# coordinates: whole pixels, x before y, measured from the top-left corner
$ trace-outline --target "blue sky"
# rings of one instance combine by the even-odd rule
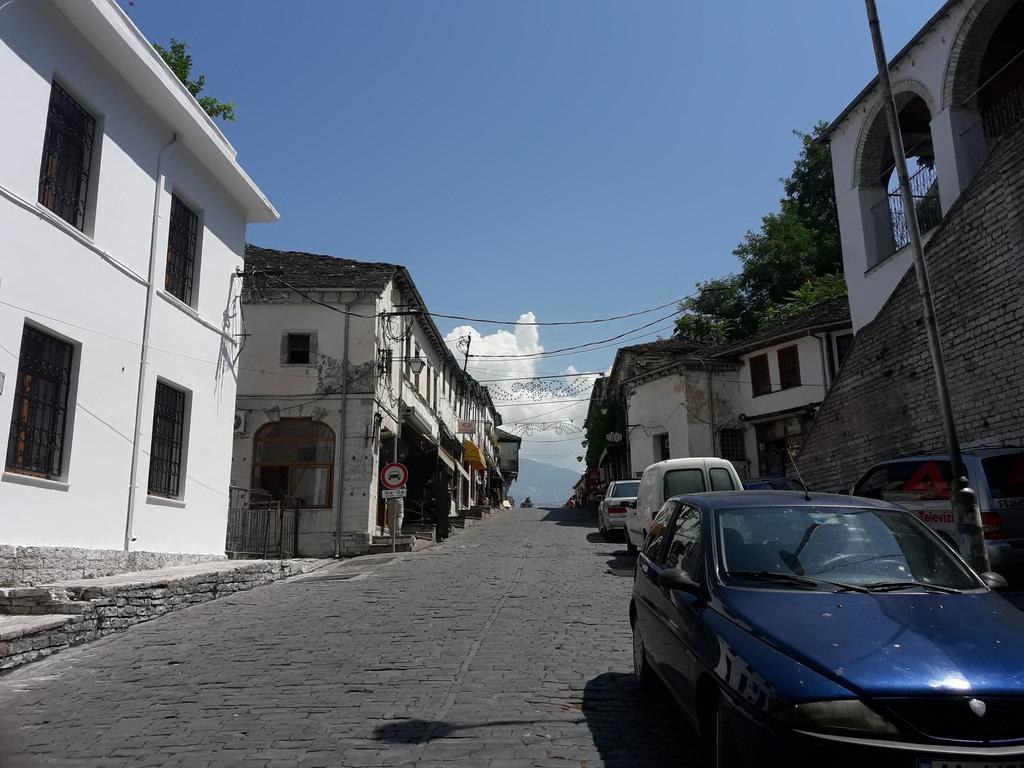
[[[166,44],[172,36],[188,42],[211,96],[237,102],[238,123],[223,126],[245,167],[282,213],[279,224],[251,226],[248,239],[261,245],[405,264],[434,312],[514,319],[529,310],[541,321],[606,316],[662,304],[691,292],[697,281],[736,270],[732,249],[776,204],[800,145],[791,132],[834,117],[870,79],[875,68],[861,0],[648,0],[641,2],[594,0],[402,0],[137,0],[122,4],[149,40]],[[878,0],[889,54],[894,54],[941,5],[940,0]],[[547,350],[615,335],[661,316],[656,314],[623,323],[541,330],[537,342]],[[615,347],[521,366],[524,372],[605,369]],[[578,445],[564,441],[534,452],[544,458],[578,453]],[[441,321],[445,334],[457,323]]]

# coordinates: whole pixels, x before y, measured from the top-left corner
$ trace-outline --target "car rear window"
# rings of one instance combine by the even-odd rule
[[[884,485],[881,495],[882,499],[892,502],[941,501],[951,499],[952,475],[950,461],[930,459],[929,460],[897,462],[887,465]]]
[[[630,481],[628,482],[616,482],[613,486],[609,495],[616,498],[629,497],[634,497],[638,495],[639,481]]]
[[[695,469],[683,469],[669,470],[665,473],[663,483],[665,499],[678,495],[706,492],[703,470],[695,467]]]
[[[728,491],[736,489],[730,474],[725,468],[711,468],[709,471],[711,487],[712,491]]]
[[[982,463],[993,499],[1019,498],[1024,497],[1024,453],[995,456],[983,459]]]

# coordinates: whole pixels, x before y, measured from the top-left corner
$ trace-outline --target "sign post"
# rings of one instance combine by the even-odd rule
[[[380,474],[380,482],[383,487],[381,493],[383,499],[398,499],[406,497],[407,493],[406,485],[410,474],[404,464],[395,461],[388,464],[383,467]],[[390,524],[392,544],[392,553],[396,552],[396,542],[398,522],[398,502],[392,505],[394,516]]]

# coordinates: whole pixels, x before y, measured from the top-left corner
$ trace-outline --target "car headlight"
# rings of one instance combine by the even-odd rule
[[[776,718],[787,725],[802,730],[879,735],[897,735],[898,731],[894,726],[861,701],[856,699],[812,702],[791,706],[776,713]]]

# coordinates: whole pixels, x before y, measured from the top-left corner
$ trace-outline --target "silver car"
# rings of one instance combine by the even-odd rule
[[[624,531],[627,509],[635,507],[640,480],[620,480],[609,483],[605,495],[598,508],[598,523],[601,534],[607,538],[611,531]]]

